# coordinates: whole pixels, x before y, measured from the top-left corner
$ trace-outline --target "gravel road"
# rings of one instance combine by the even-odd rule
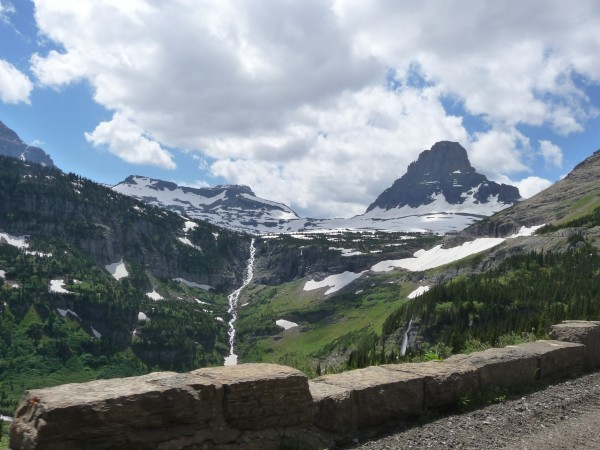
[[[398,430],[387,436],[367,442],[362,442],[350,448],[365,449],[517,449],[600,449],[600,371],[550,386],[544,389],[519,398],[511,399],[466,413],[444,417],[431,422],[402,431]]]

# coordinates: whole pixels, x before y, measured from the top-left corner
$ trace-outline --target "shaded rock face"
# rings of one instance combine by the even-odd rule
[[[13,157],[25,161],[29,161],[53,167],[55,166],[50,156],[41,149],[41,148],[30,146],[24,143],[14,131],[7,127],[4,123],[0,122],[0,154],[3,155]]]
[[[465,149],[457,142],[442,141],[435,144],[432,148],[421,153],[416,161],[410,164],[405,175],[395,181],[391,187],[387,189],[368,207],[367,212],[377,208],[387,210],[406,206],[414,208],[432,203],[434,196],[441,194],[449,204],[462,204],[471,195],[477,203],[486,203],[491,196],[497,197],[497,201],[509,205],[515,204],[521,197],[516,187],[489,181],[484,175],[477,173],[470,163]]]
[[[600,206],[600,182],[600,149],[574,168],[567,176],[548,188],[533,196],[484,220],[465,229],[462,234],[469,236],[487,236],[502,237],[515,233],[523,226],[532,226],[552,223],[573,218],[590,211],[592,207]]]

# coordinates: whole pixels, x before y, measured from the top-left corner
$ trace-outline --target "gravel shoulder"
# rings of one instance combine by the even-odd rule
[[[361,443],[349,448],[366,449],[489,449],[497,448],[512,449],[600,449],[600,372],[595,372],[584,376],[559,383],[521,397],[510,399],[462,414],[447,416],[405,430],[397,429],[385,437]]]

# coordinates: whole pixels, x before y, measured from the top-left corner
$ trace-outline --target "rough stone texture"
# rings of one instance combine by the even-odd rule
[[[473,394],[479,390],[479,381],[478,370],[474,367],[470,365],[453,364],[440,361],[429,361],[431,362],[388,365],[382,366],[386,369],[410,373],[422,377],[424,384],[424,408],[429,409],[436,409],[452,407],[457,405],[462,396]]]
[[[352,390],[348,388],[338,386],[324,382],[319,382],[309,381],[309,386],[312,397],[317,409],[314,421],[315,425],[324,430],[337,433],[347,433],[357,428],[356,420],[358,413],[351,397]]]
[[[539,341],[520,344],[514,347],[536,355],[538,358],[538,377],[543,380],[551,380],[569,377],[583,373],[585,366],[585,353],[586,347],[581,344],[557,341],[539,340]]]
[[[514,347],[507,347],[503,348],[493,348],[465,355],[454,355],[447,359],[446,363],[453,364],[470,365],[478,369],[479,377],[479,387],[482,392],[493,390],[497,388],[516,389],[526,386],[534,382],[537,378],[538,366],[538,358],[536,354]]]
[[[600,322],[588,321],[563,321],[561,324],[553,325],[551,329],[551,336],[555,339],[560,341],[578,343],[582,344],[586,346],[585,354],[586,370],[592,370],[600,367]]]
[[[277,427],[310,425],[313,421],[315,411],[308,385],[308,380],[302,372],[289,367],[271,364],[243,364],[241,365],[200,369],[190,373],[208,378],[223,386],[224,391],[223,408],[225,419],[231,425],[241,430],[258,430]]]
[[[133,449],[159,448],[164,450],[185,448],[193,443],[209,439],[215,442],[226,442],[235,438],[237,432],[228,428],[219,418],[223,393],[222,386],[210,380],[188,374],[164,372],[138,377],[94,381],[80,384],[70,384],[49,388],[27,391],[23,397],[11,426],[11,449],[41,449],[52,450],[124,448]]]
[[[333,375],[326,375],[313,380],[312,390],[316,393],[323,392],[323,388],[316,388],[314,384],[326,384],[350,391],[351,410],[353,415],[351,423],[359,429],[383,424],[391,420],[403,420],[418,416],[422,413],[423,403],[423,379],[419,375],[387,369],[380,367],[369,367],[364,369],[360,369]],[[319,405],[335,406],[331,413],[337,413],[343,409],[345,415],[348,403],[342,391],[333,392],[329,397],[332,401],[326,403],[321,401]],[[325,416],[325,411],[318,411],[317,417]]]

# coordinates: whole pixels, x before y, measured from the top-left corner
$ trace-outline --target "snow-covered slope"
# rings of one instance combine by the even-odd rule
[[[280,232],[290,220],[299,219],[295,212],[285,205],[260,198],[255,195],[249,187],[237,185],[225,185],[203,188],[193,188],[180,186],[172,183],[140,176],[131,176],[122,182],[114,186],[113,190],[153,205],[163,207],[180,213],[192,218],[206,221],[232,230],[254,233]]]
[[[459,231],[479,220],[514,204],[521,199],[517,188],[489,181],[485,176],[477,173],[468,160],[466,150],[457,143],[449,142],[438,142],[429,150],[422,152],[418,159],[408,167],[407,173],[397,180],[370,205],[365,214],[350,218],[334,219],[307,219],[298,217],[288,206],[257,197],[249,187],[236,185],[197,189],[179,186],[171,183],[139,176],[131,176],[112,188],[117,191],[154,205],[177,211],[192,218],[204,220],[226,228],[256,234],[311,232],[324,232],[334,230],[373,230],[446,233]]]

